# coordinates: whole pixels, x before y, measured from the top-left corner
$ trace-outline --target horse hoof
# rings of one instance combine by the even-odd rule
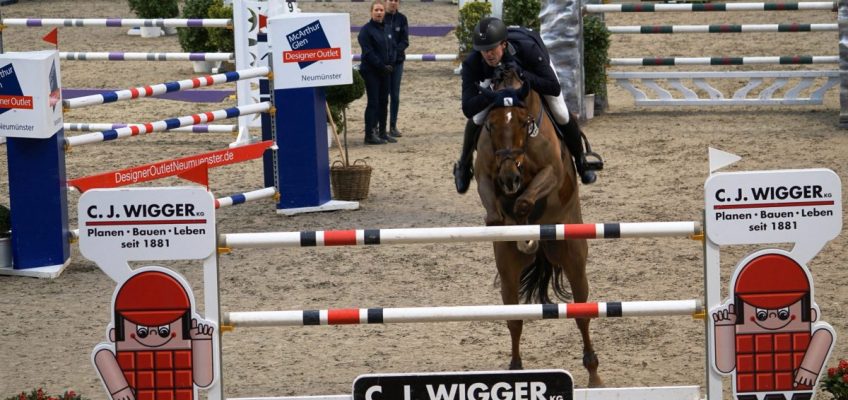
[[[590,376],[588,386],[590,388],[601,388],[605,387],[604,383],[600,377],[596,375],[597,376]]]
[[[539,241],[535,240],[529,240],[527,241],[518,241],[516,245],[518,250],[525,254],[535,254],[539,247]]]

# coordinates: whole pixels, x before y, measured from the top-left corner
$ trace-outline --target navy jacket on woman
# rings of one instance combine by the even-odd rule
[[[385,72],[385,65],[393,65],[397,55],[395,46],[386,33],[384,23],[378,23],[373,20],[369,20],[369,22],[362,27],[358,35],[358,41],[362,51],[362,62],[360,70],[364,72]]]
[[[386,13],[384,19],[384,26],[391,36],[391,40],[396,44],[396,55],[394,64],[400,64],[404,62],[405,58],[405,51],[409,46],[409,30],[407,17],[398,11],[394,13]]]
[[[528,83],[530,87],[541,95],[557,96],[561,89],[557,76],[550,64],[550,57],[544,44],[536,32],[523,28],[509,27],[507,38],[508,45],[501,60],[502,64],[516,63],[523,71],[523,79]],[[495,69],[486,64],[480,52],[474,50],[462,63],[462,111],[467,118],[471,118],[491,104],[491,99],[485,96],[480,89],[479,84],[493,77]]]
[[[389,37],[384,24],[371,20],[363,26],[358,35],[358,39],[362,52],[360,71],[366,86],[367,103],[365,110],[365,144],[381,144],[387,142],[396,142],[393,138],[387,137],[388,102],[391,73],[393,69],[396,55],[395,44]]]

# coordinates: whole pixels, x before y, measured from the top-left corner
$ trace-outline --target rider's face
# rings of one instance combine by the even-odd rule
[[[496,67],[500,63],[503,56],[506,45],[505,41],[497,46],[489,50],[481,51],[481,56],[482,54],[484,60],[488,65],[492,67]]]
[[[377,22],[382,22],[384,18],[384,14],[385,10],[383,5],[378,3],[377,3],[372,6],[371,13],[371,19],[372,19]]]

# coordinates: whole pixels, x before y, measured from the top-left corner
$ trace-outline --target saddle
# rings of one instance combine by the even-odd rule
[[[585,134],[581,130],[580,134],[585,147],[584,156],[585,160],[584,165],[587,170],[603,170],[604,166],[604,162],[600,155],[592,151],[590,143]],[[554,129],[559,140],[561,148],[565,148],[564,134],[561,130],[559,124],[553,122]],[[541,104],[544,111],[550,120],[551,121],[555,121],[555,120],[548,107],[546,102],[542,100]]]

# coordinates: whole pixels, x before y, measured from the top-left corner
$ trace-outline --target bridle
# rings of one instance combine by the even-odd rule
[[[521,148],[517,149],[508,148],[502,149],[496,149],[493,141],[491,142],[493,153],[498,161],[498,169],[500,169],[504,162],[511,161],[515,163],[517,169],[521,172],[523,169],[523,158],[527,151],[529,140],[537,136],[539,132],[539,128],[541,121],[543,109],[540,103],[538,114],[534,120],[531,115],[524,121],[525,131],[525,137]],[[490,125],[487,120],[487,128],[491,133]],[[524,108],[522,104],[511,106]]]

